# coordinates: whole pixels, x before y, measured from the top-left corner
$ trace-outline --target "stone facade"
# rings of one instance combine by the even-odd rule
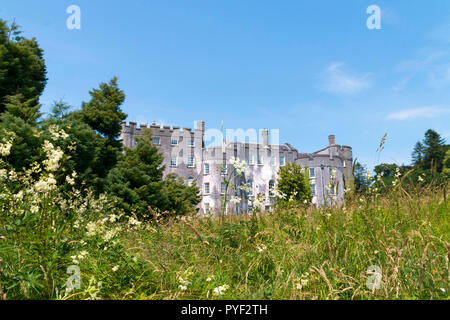
[[[135,137],[139,137],[144,130],[151,130],[154,144],[158,146],[164,157],[165,174],[175,174],[183,179],[188,183],[196,183],[202,193],[202,201],[197,210],[201,215],[207,212],[220,212],[223,189],[223,178],[221,169],[224,163],[229,171],[233,169],[228,160],[233,156],[246,162],[245,174],[238,181],[234,181],[235,185],[247,184],[251,186],[249,198],[262,193],[265,199],[263,210],[268,210],[273,202],[270,189],[276,185],[278,168],[290,162],[294,162],[308,167],[310,171],[310,182],[313,194],[313,203],[319,206],[326,204],[343,202],[344,190],[352,178],[352,147],[336,145],[334,135],[329,136],[328,146],[313,153],[301,153],[289,144],[269,144],[269,130],[261,130],[260,143],[251,143],[223,141],[222,146],[217,146],[205,148],[205,123],[200,121],[196,123],[195,129],[155,125],[142,125],[138,128],[136,122],[122,123],[121,139],[125,147],[135,147]],[[247,211],[247,206],[249,202],[243,201],[240,205],[236,206],[229,203],[228,211],[232,211],[237,214]],[[230,198],[234,193],[228,190]],[[241,193],[236,195],[246,199]]]

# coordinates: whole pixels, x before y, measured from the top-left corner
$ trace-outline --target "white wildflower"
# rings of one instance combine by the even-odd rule
[[[112,271],[115,272],[120,268],[118,266],[114,266],[113,268],[112,266]]]
[[[218,287],[214,289],[213,290],[213,294],[216,296],[220,296],[224,294],[229,288],[230,287],[226,284],[223,285]]]

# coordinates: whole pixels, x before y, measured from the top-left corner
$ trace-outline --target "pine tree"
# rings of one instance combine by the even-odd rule
[[[423,140],[423,144],[425,149],[423,159],[423,169],[432,169],[436,168],[436,172],[442,172],[443,162],[447,148],[445,144],[445,139],[441,138],[441,136],[435,131],[430,129],[426,131],[425,136]]]
[[[46,74],[46,68],[42,50],[35,39],[27,39],[21,36],[21,32],[18,26],[14,22],[10,27],[5,20],[0,19],[0,114],[6,111],[7,97],[11,96],[15,96],[32,105],[37,105],[39,98],[45,87],[47,81]]]

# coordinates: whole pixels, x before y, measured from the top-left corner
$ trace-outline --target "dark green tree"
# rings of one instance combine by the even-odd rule
[[[449,147],[445,145],[445,139],[441,138],[441,136],[435,131],[430,129],[426,131],[425,136],[423,140],[423,144],[425,149],[423,159],[423,165],[422,165],[424,169],[432,169],[436,168],[436,172],[441,172],[443,167],[443,161],[445,157],[446,150]]]
[[[311,189],[309,181],[309,170],[305,165],[304,169],[300,164],[293,163],[289,163],[282,167],[281,167],[278,174],[279,176],[277,183],[277,189],[285,195],[285,199],[277,199],[278,205],[296,204],[296,205],[304,203],[305,199],[309,204],[312,199]]]
[[[89,146],[89,149],[93,156],[92,160],[89,165],[89,171],[85,173],[89,175],[88,185],[93,187],[97,193],[105,192],[105,180],[110,170],[116,166],[118,158],[122,151],[122,142],[118,139],[121,131],[121,123],[126,119],[127,115],[121,111],[121,106],[125,99],[125,95],[123,91],[119,89],[116,76],[108,83],[101,83],[99,88],[90,91],[91,99],[88,103],[83,102],[81,110],[71,112],[68,116],[71,122],[87,124],[95,133],[94,146],[90,143],[83,147]],[[84,131],[83,135],[85,138],[88,133],[83,126],[78,125],[78,129]],[[65,112],[63,109],[59,112]]]
[[[426,149],[423,144],[419,141],[418,141],[415,146],[412,153],[412,160],[413,165],[417,166],[421,166],[424,159],[424,156]]]
[[[178,214],[185,214],[200,202],[198,187],[194,186],[187,186],[179,179],[174,176],[169,176],[163,180],[163,157],[158,148],[153,144],[150,130],[145,130],[141,138],[136,138],[137,145],[136,148],[126,148],[117,165],[108,175],[106,190],[111,194],[119,197],[125,210],[135,212],[141,216],[150,216],[149,205],[153,210],[166,211]]]
[[[38,104],[39,97],[43,91],[47,82],[45,61],[43,57],[43,51],[39,46],[35,38],[29,39],[22,37],[18,26],[14,22],[10,27],[5,20],[0,19],[0,113],[6,111],[7,97],[11,96],[15,96],[25,102],[34,106]]]

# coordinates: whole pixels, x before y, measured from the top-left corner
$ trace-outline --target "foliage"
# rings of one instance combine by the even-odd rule
[[[285,166],[281,167],[278,173],[279,178],[278,178],[276,191],[274,193],[275,195],[279,194],[276,200],[277,206],[289,206],[303,204],[308,204],[312,201],[311,189],[309,181],[309,171],[307,167],[303,167],[299,164],[293,163],[287,163]]]
[[[195,186],[186,186],[183,181],[173,176],[169,176],[163,180],[163,157],[156,146],[153,145],[152,140],[151,131],[145,130],[141,138],[136,138],[137,145],[136,148],[126,148],[124,156],[122,155],[116,167],[110,171],[107,180],[107,189],[108,193],[115,195],[121,199],[123,208],[130,212],[135,212],[140,216],[150,216],[149,207],[176,214],[185,214],[192,211],[194,206],[200,202],[199,195],[199,189]]]
[[[33,105],[37,105],[39,97],[43,91],[47,82],[45,62],[43,56],[43,51],[39,46],[35,39],[27,39],[21,36],[21,32],[18,26],[14,23],[9,26],[6,21],[0,19],[0,114],[6,110],[7,97],[12,96],[21,97],[21,101],[29,103]]]

